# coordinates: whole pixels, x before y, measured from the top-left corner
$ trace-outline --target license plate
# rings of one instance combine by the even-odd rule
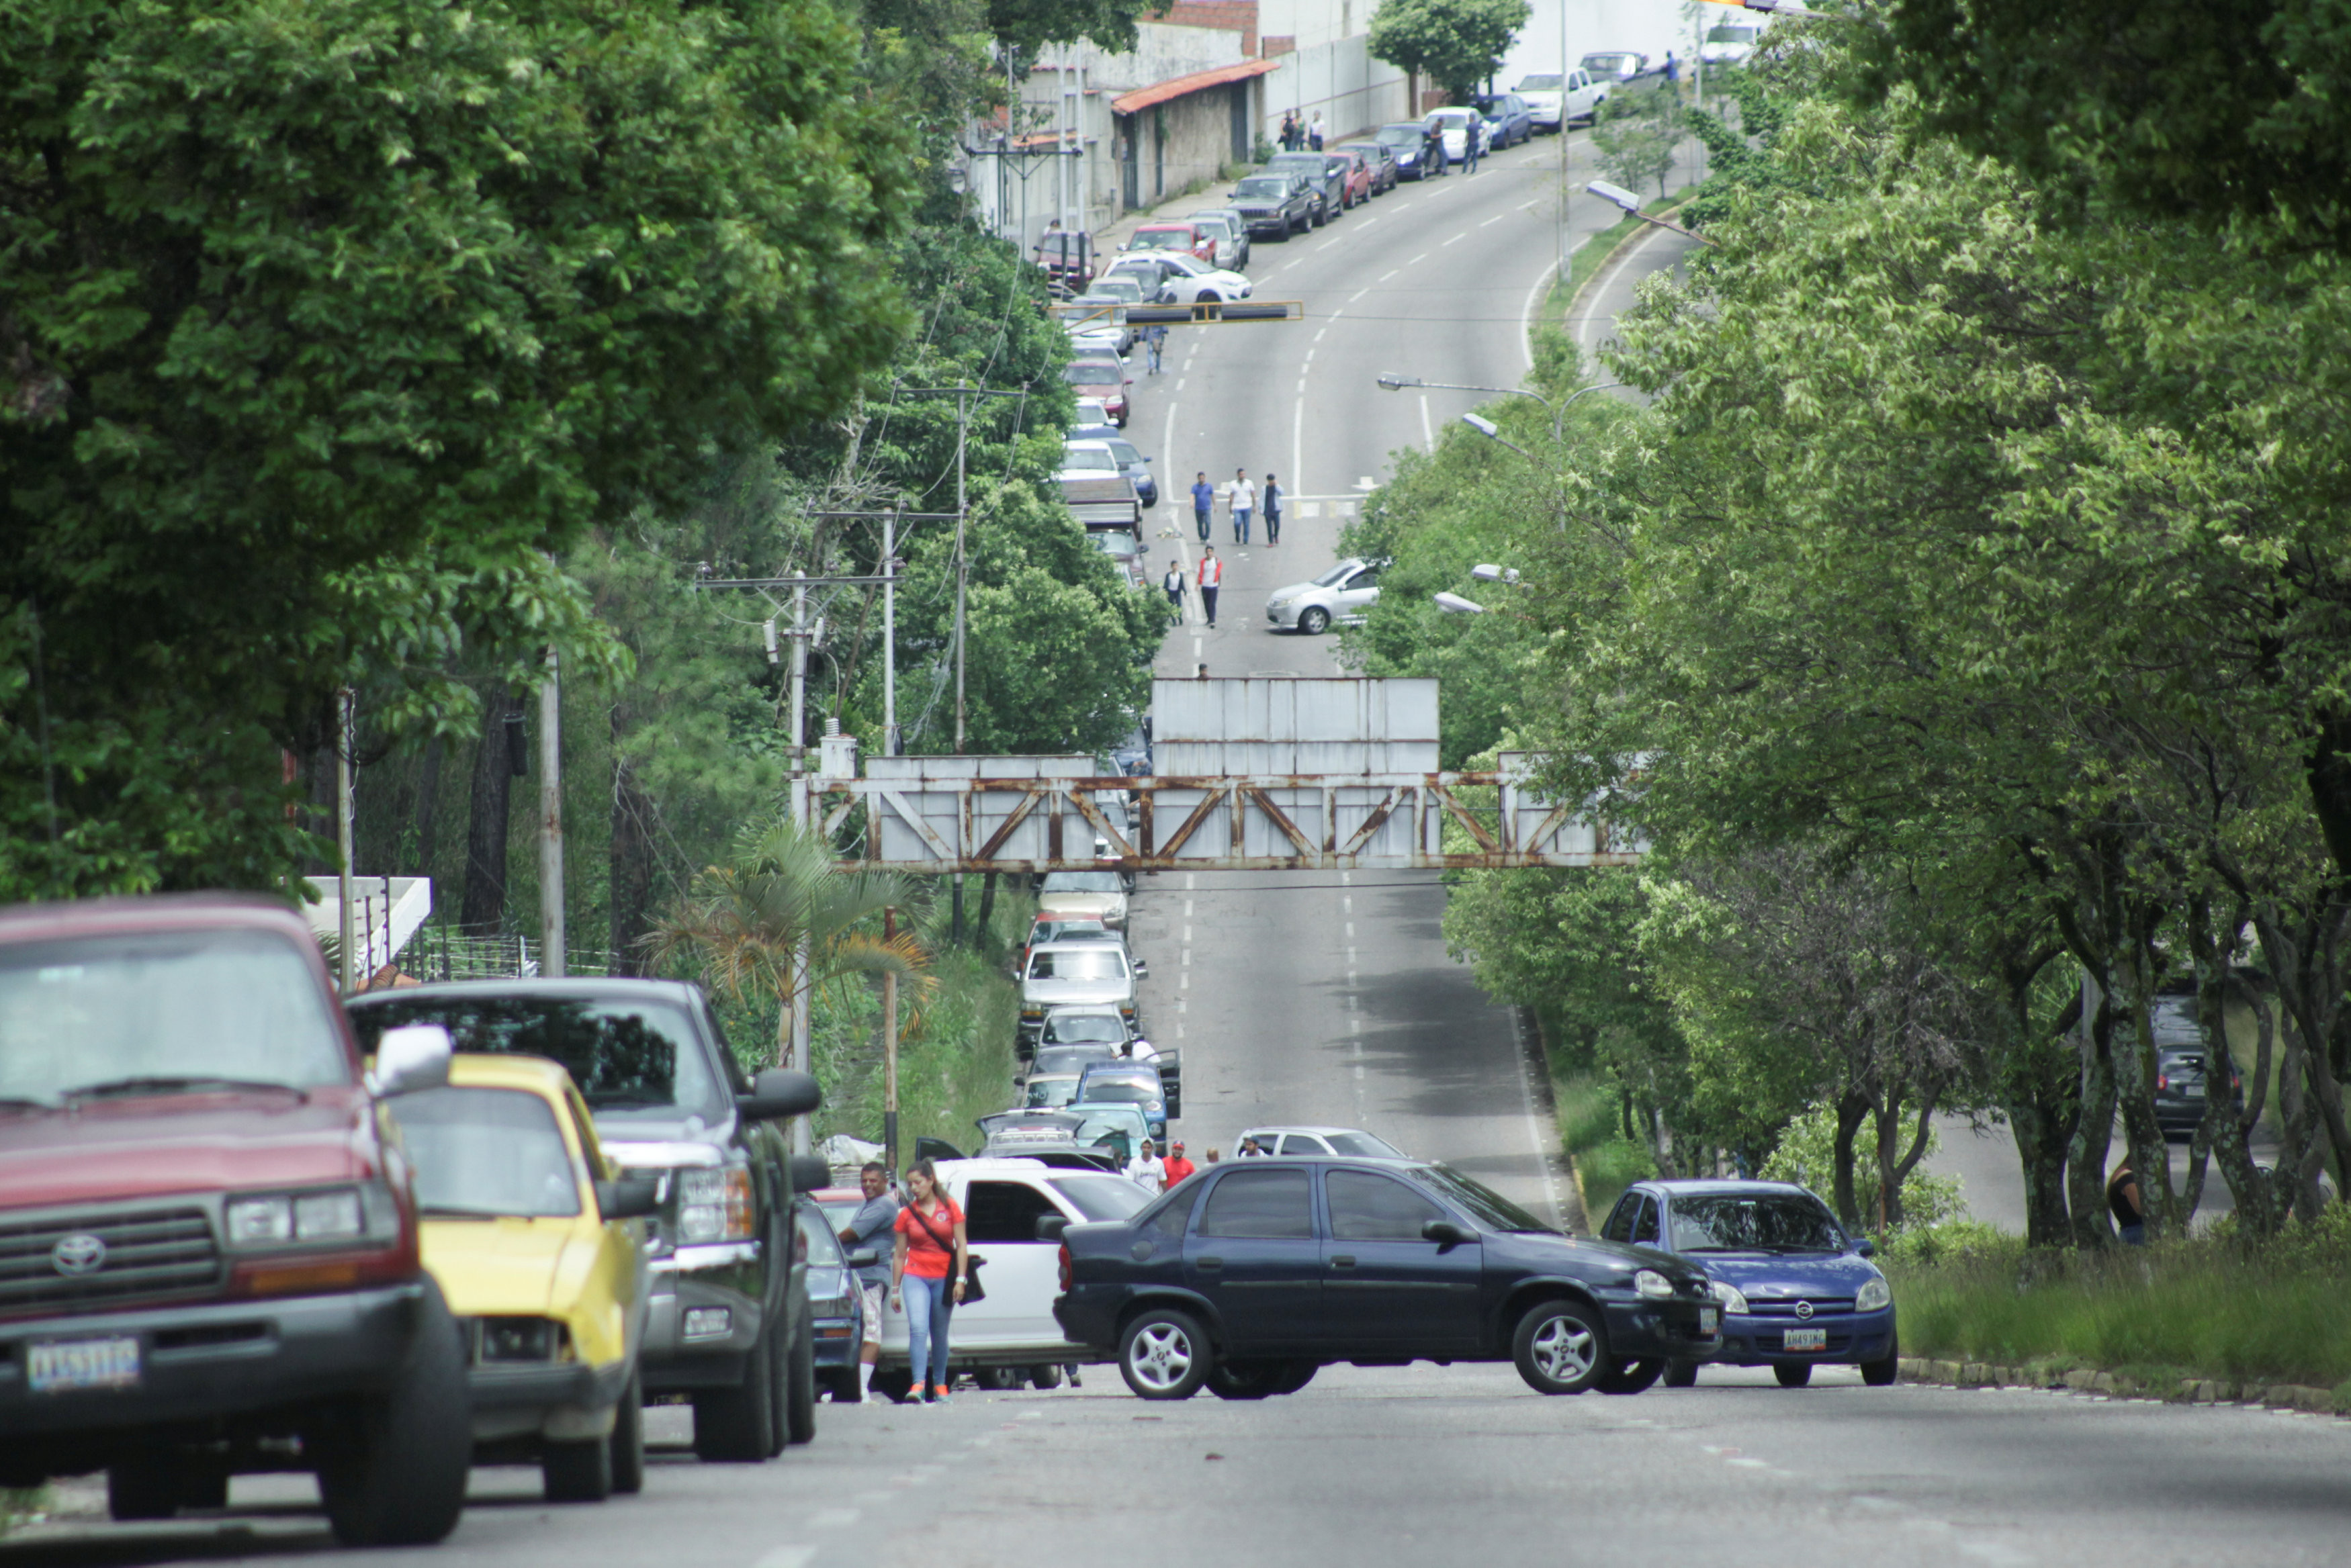
[[[1717,1332],[1719,1325],[1719,1309],[1712,1307],[1701,1307],[1698,1313],[1698,1330],[1701,1334],[1710,1335]]]
[[[1826,1329],[1820,1327],[1789,1329],[1784,1334],[1783,1345],[1787,1351],[1817,1351],[1825,1349]]]
[[[31,1392],[37,1393],[134,1386],[141,1377],[141,1347],[136,1337],[121,1337],[37,1343],[29,1346],[28,1380]]]

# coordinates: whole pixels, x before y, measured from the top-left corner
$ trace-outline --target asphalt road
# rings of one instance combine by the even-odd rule
[[[1144,1405],[1101,1366],[1075,1391],[959,1396],[946,1407],[821,1407],[817,1442],[765,1467],[700,1466],[687,1454],[684,1410],[648,1412],[655,1452],[644,1493],[593,1507],[549,1507],[532,1470],[482,1469],[457,1534],[437,1550],[351,1555],[352,1563],[546,1568],[931,1568],[1140,1560],[1266,1567],[1548,1561],[2060,1564],[2335,1563],[2351,1517],[2351,1424],[2231,1408],[2181,1408],[2031,1392],[1862,1387],[1849,1370],[1788,1392],[1760,1372],[1706,1373],[1696,1390],[1545,1400],[1502,1366],[1327,1369],[1300,1396],[1250,1404]],[[1524,369],[1519,315],[1554,254],[1555,144],[1543,140],[1460,178],[1385,198],[1311,239],[1259,252],[1264,296],[1307,301],[1306,324],[1199,332],[1142,393],[1134,431],[1161,462],[1175,516],[1191,470],[1305,472],[1282,546],[1236,552],[1221,628],[1171,637],[1167,670],[1206,661],[1215,674],[1332,672],[1331,643],[1263,631],[1263,593],[1328,565],[1357,480],[1384,474],[1386,456],[1477,400],[1449,393],[1384,394],[1371,386],[1379,371],[1507,385]],[[1153,1028],[1184,1046],[1191,1098],[1178,1129],[1196,1155],[1256,1120],[1324,1120],[1369,1127],[1415,1152],[1449,1158],[1534,1206],[1552,1200],[1512,1024],[1442,952],[1439,889],[1415,877],[1272,877],[1171,873],[1146,881],[1134,916]],[[57,1521],[0,1542],[0,1567],[336,1558],[306,1478],[240,1478],[228,1513],[147,1526],[102,1525],[102,1485],[69,1483]],[[1601,292],[1599,333],[1642,267],[1674,259],[1670,237],[1649,241]]]

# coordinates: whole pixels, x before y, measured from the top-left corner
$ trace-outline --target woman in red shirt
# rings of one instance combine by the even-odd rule
[[[908,1317],[910,1368],[925,1403],[945,1402],[948,1396],[947,1367],[951,1311],[963,1296],[969,1266],[965,1216],[946,1191],[931,1159],[917,1160],[905,1173],[910,1200],[896,1216],[893,1262],[893,1305],[902,1304]]]

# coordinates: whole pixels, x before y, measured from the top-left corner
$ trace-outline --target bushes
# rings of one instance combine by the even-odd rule
[[[1896,1243],[1885,1262],[1896,1293],[1906,1354],[2012,1365],[2044,1359],[2116,1369],[2155,1367],[2218,1379],[2294,1383],[2331,1387],[2351,1378],[2351,1343],[2340,1281],[2351,1258],[2351,1219],[2337,1206],[2272,1244],[2254,1248],[2228,1234],[2149,1248],[2077,1253],[2032,1249],[1974,1226],[1944,1226]]]

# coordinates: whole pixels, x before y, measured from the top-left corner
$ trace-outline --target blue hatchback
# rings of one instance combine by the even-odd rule
[[[1662,1179],[1635,1184],[1624,1194],[1601,1230],[1602,1238],[1659,1248],[1705,1267],[1724,1306],[1723,1349],[1712,1360],[1716,1365],[1770,1366],[1783,1386],[1803,1386],[1816,1364],[1857,1365],[1873,1386],[1894,1383],[1898,1352],[1895,1313],[1888,1283],[1869,1257],[1875,1247],[1867,1238],[1851,1238],[1819,1198],[1801,1186],[1764,1181]],[[1664,1379],[1672,1387],[1695,1383],[1698,1362],[1671,1363]]]

